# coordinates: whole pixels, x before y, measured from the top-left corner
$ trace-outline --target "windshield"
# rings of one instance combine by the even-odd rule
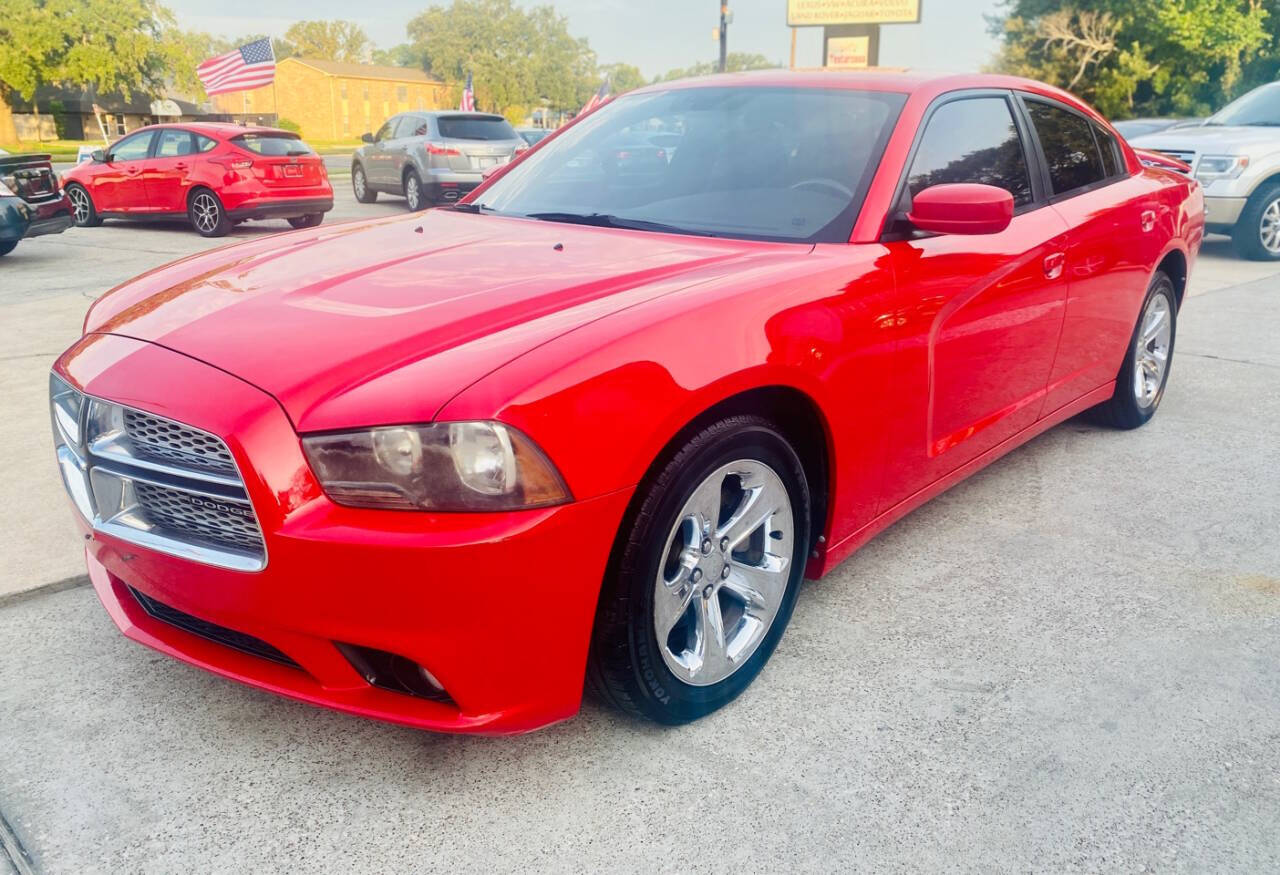
[[[514,129],[504,118],[477,116],[440,116],[437,121],[442,138],[451,139],[482,140],[513,140],[519,138]]]
[[[1280,83],[1272,83],[1254,89],[1226,106],[1207,121],[1209,125],[1256,126],[1280,126]]]
[[[837,89],[708,87],[639,94],[617,98],[539,149],[498,179],[471,205],[471,209],[544,219],[737,238],[815,242],[846,242],[905,96],[900,94]]]
[[[296,137],[288,134],[243,134],[232,139],[235,144],[256,154],[267,156],[292,156],[309,155],[313,153],[308,144]]]

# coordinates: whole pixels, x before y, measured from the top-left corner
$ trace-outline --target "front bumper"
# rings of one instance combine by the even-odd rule
[[[31,204],[18,197],[0,197],[0,241],[9,242],[42,235],[61,233],[74,224],[71,203],[64,193],[57,199]]]
[[[1248,197],[1215,197],[1205,196],[1206,224],[1211,227],[1218,228],[1230,228],[1236,224],[1248,201]]]
[[[289,420],[271,397],[223,372],[158,346],[110,335],[89,335],[62,356],[56,369],[80,389],[103,398],[127,398],[130,404],[222,436],[236,460],[262,529],[268,562],[259,572],[235,571],[159,553],[95,529],[78,514],[91,579],[111,617],[128,637],[218,674],[313,704],[426,729],[460,732],[508,733],[533,729],[572,716],[579,707],[589,639],[603,570],[631,490],[553,508],[506,514],[427,514],[342,508],[328,501],[312,478]],[[339,645],[373,648],[413,660],[437,678],[449,699],[435,701],[370,685]],[[265,643],[296,666],[243,651],[161,619],[144,608],[145,599]]]

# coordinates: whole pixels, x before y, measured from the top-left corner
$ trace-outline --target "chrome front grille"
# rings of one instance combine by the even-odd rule
[[[64,481],[78,508],[95,529],[157,551],[213,565],[245,571],[261,570],[266,564],[265,541],[230,449],[215,435],[151,413],[79,393],[56,375],[50,376],[55,441]]]
[[[1159,149],[1160,153],[1182,162],[1194,168],[1196,154],[1193,150],[1183,150]]]
[[[123,426],[136,454],[162,464],[171,464],[184,469],[206,470],[232,477],[237,477],[237,469],[233,458],[223,441],[215,436],[170,420],[130,408],[123,408]]]

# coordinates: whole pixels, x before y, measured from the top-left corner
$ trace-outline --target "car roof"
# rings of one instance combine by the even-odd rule
[[[833,71],[818,69],[777,69],[721,74],[657,83],[638,89],[634,93],[659,92],[674,89],[709,87],[779,87],[858,90],[897,93],[930,97],[957,90],[988,89],[1022,90],[1058,100],[1096,115],[1095,111],[1067,91],[1035,80],[1000,74],[943,72],[905,69],[874,68],[860,71]]]
[[[248,133],[282,135],[296,137],[295,133],[271,127],[254,125],[242,125],[234,123],[220,122],[198,122],[180,122],[160,123],[141,127],[129,132],[130,135],[143,131],[152,130],[179,129],[213,136],[226,138]]]

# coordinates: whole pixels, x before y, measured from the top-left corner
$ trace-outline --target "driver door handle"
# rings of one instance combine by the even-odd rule
[[[1044,258],[1043,265],[1043,269],[1045,277],[1051,280],[1059,278],[1063,273],[1065,265],[1065,252],[1054,252]]]
[[[1156,214],[1154,210],[1144,210],[1141,214],[1140,220],[1142,232],[1146,233],[1151,232],[1154,228],[1156,224]]]

